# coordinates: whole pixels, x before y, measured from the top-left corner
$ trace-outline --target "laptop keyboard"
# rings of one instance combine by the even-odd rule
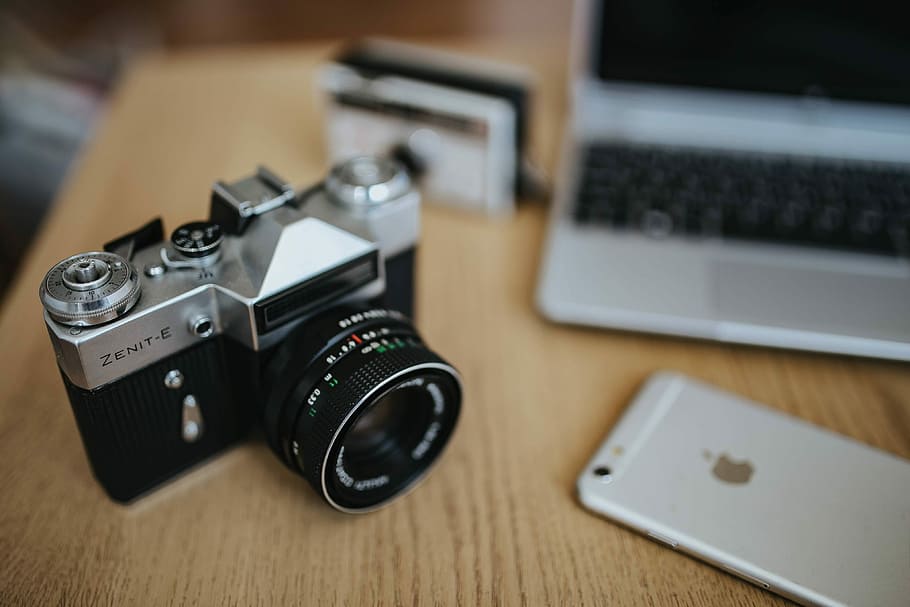
[[[574,215],[578,223],[603,225],[626,230],[638,230],[653,237],[692,236],[717,237],[820,246],[891,255],[910,255],[910,167],[739,153],[723,153],[673,148],[611,144],[590,146],[586,151]]]

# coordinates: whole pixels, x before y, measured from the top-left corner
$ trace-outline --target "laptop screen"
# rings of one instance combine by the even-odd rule
[[[906,20],[897,13],[902,4],[873,1],[829,2],[789,0],[604,0],[595,63],[598,76],[604,80],[639,82],[753,92],[791,94],[910,105],[910,35]]]

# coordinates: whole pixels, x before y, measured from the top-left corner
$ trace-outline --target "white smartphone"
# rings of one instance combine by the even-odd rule
[[[577,487],[580,500],[586,507],[670,547],[703,560],[759,586],[804,604],[839,605],[910,605],[910,462],[675,373],[661,372],[651,377],[578,478]]]

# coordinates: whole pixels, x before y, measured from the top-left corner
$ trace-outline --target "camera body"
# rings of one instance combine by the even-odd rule
[[[411,312],[413,293],[413,259],[419,231],[419,196],[402,168],[392,160],[360,156],[333,168],[325,181],[300,193],[263,167],[252,177],[230,184],[217,182],[212,189],[210,220],[183,225],[165,242],[160,219],[105,245],[105,250],[68,257],[49,271],[40,288],[46,324],[83,442],[95,475],[113,500],[129,501],[243,437],[260,416],[270,388],[263,379],[268,361],[301,325],[329,308],[354,304],[378,304]],[[392,312],[377,317],[399,318]]]

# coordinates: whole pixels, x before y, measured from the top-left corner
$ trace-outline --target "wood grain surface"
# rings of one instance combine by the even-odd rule
[[[0,335],[0,605],[451,605],[744,605],[784,603],[778,598],[585,512],[572,492],[575,476],[644,379],[658,368],[676,369],[901,456],[910,457],[910,367],[900,364],[557,326],[542,320],[532,303],[546,212],[542,206],[525,205],[512,222],[494,223],[432,205],[425,210],[418,280],[419,325],[429,343],[463,371],[466,389],[462,422],[444,459],[416,491],[376,514],[345,516],[329,509],[305,482],[283,467],[256,436],[129,508],[111,503],[91,476],[42,321],[36,287],[51,264],[72,253],[93,248],[161,213],[169,226],[205,215],[211,181],[241,177],[262,162],[298,184],[318,179],[325,169],[320,116],[313,85],[315,67],[334,50],[331,46],[201,51],[146,58],[124,80],[98,135],[79,160],[5,302]],[[531,65],[540,77],[534,117],[534,156],[552,168],[564,107],[564,46],[557,41],[538,40],[495,43],[463,42],[442,45]]]

